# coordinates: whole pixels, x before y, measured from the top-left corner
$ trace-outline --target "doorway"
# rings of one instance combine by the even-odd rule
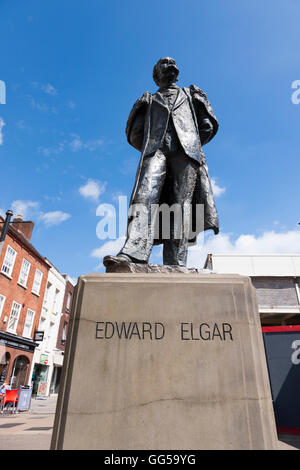
[[[29,364],[30,363],[29,359],[25,356],[18,356],[14,361],[11,375],[10,380],[10,384],[12,388],[12,389],[16,389],[20,387],[22,385],[27,385],[26,382]]]
[[[38,364],[35,364],[33,373],[32,378],[32,386],[33,392],[32,390],[32,395],[37,395],[40,388],[40,392],[43,384],[46,386],[48,373],[48,366],[42,364],[36,363]],[[42,388],[45,389],[45,387]]]

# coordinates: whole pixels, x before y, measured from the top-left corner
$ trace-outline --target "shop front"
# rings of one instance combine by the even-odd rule
[[[24,338],[5,332],[0,331],[0,384],[5,382],[15,389],[25,385],[30,385],[30,371],[34,350],[37,345],[36,343],[29,339]]]
[[[49,361],[48,355],[41,353],[40,356],[39,363],[35,363],[32,376],[32,384],[33,390],[32,394],[38,396],[47,396],[47,384],[49,369],[48,361]]]

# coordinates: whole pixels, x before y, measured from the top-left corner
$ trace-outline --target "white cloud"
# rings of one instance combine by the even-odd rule
[[[69,219],[71,216],[70,214],[60,211],[52,211],[54,212],[49,212],[41,214],[39,218],[39,219],[43,221],[46,227],[49,227],[54,225],[58,225],[63,222]]]
[[[95,249],[91,252],[91,256],[99,260],[100,262],[96,269],[100,269],[103,266],[102,261],[105,256],[109,255],[116,256],[123,246],[125,242],[125,236],[123,236],[115,240],[110,240],[106,242],[100,247]]]
[[[85,142],[81,139],[79,135],[75,134],[70,134],[69,137],[54,145],[50,147],[43,147],[41,146],[37,148],[38,153],[42,154],[46,157],[60,154],[61,153],[70,149],[74,152],[85,149],[91,152],[95,151],[98,148],[103,145],[104,141],[100,139],[93,140],[89,140]],[[52,112],[54,113],[55,108],[52,108]],[[34,106],[37,106],[35,102],[34,101]]]
[[[27,97],[29,100],[30,104],[33,109],[37,109],[43,112],[48,112],[49,108],[47,104],[38,102],[37,100],[30,95],[27,95]]]
[[[215,178],[211,178],[211,181],[213,193],[215,197],[218,197],[222,195],[226,190],[226,188],[218,186],[218,185]]]
[[[0,117],[0,145],[4,144],[3,143],[3,135],[2,130],[5,125],[5,124],[4,120]]]
[[[53,155],[57,155],[63,152],[65,148],[66,141],[61,141],[63,142],[60,142],[54,146],[50,147],[38,147],[37,149],[38,153],[40,153],[44,155],[46,157]]]
[[[90,140],[83,144],[84,148],[88,149],[91,152],[95,151],[98,148],[103,145],[104,141],[101,139],[97,139],[95,140]]]
[[[68,103],[68,107],[71,109],[74,109],[76,107],[76,103],[74,101],[70,100]]]
[[[105,192],[106,184],[108,183],[90,179],[89,179],[85,185],[83,185],[79,188],[79,192],[84,198],[91,199],[95,201],[99,201],[99,196]]]
[[[49,83],[45,85],[42,85],[42,89],[44,92],[53,96],[57,95],[58,91],[57,93],[57,90]]]
[[[71,150],[75,152],[80,150],[82,149],[86,149],[90,151],[91,152],[95,151],[96,149],[103,145],[104,142],[101,139],[89,140],[85,142],[81,139],[79,135],[75,134],[71,134],[73,138],[69,144],[71,148]]]
[[[80,150],[83,146],[83,143],[80,138],[79,136],[75,135],[73,139],[69,144],[73,152]]]
[[[11,207],[15,217],[18,215],[21,215],[24,221],[27,218],[32,216],[39,208],[39,203],[35,201],[33,201],[27,200],[29,201],[21,200],[16,200],[12,202]]]
[[[234,240],[232,234],[225,233],[221,233],[217,235],[209,235],[203,245],[203,237],[199,236],[198,244],[189,248],[188,263],[189,267],[203,268],[206,257],[208,253],[217,254],[247,254],[251,255],[258,254],[287,254],[300,253],[300,230],[293,230],[295,231],[279,232],[271,231],[265,232],[261,235],[257,236],[250,234],[243,234]]]
[[[51,196],[45,195],[43,196],[45,200],[53,202],[61,201],[61,197],[59,196]]]
[[[188,267],[203,268],[206,258],[209,253],[216,254],[247,254],[251,255],[260,254],[291,254],[300,253],[300,230],[283,232],[276,232],[272,231],[266,232],[259,236],[248,234],[243,234],[234,239],[232,234],[228,233],[221,233],[216,236],[212,234],[198,237],[198,244],[189,248],[188,255]],[[107,255],[115,255],[120,251],[124,244],[125,240],[125,235],[115,240],[110,240],[106,242],[100,247],[95,249],[91,252],[91,256],[99,260],[100,262],[96,269],[102,268],[102,260]],[[152,262],[162,264],[162,251],[161,246],[155,249],[159,251],[152,253]]]

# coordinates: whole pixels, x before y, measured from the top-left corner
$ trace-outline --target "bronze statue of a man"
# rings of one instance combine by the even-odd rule
[[[153,70],[153,78],[159,89],[153,94],[146,92],[134,105],[129,116],[126,129],[127,141],[141,152],[141,159],[131,200],[130,207],[143,207],[129,217],[126,242],[117,257],[118,262],[122,260],[137,263],[147,263],[154,244],[163,244],[163,265],[186,266],[188,245],[196,241],[195,231],[190,237],[195,220],[195,205],[202,204],[204,208],[202,230],[213,229],[216,235],[219,230],[218,218],[207,167],[202,147],[214,137],[218,129],[218,123],[211,106],[204,92],[194,85],[187,88],[179,88],[176,84],[179,70],[174,59],[167,57],[159,59]],[[163,204],[174,205],[191,208],[189,216],[184,218],[183,229],[180,236],[176,235],[176,221],[171,224],[169,237],[155,237],[154,225],[158,223],[158,217],[151,218],[151,208]]]

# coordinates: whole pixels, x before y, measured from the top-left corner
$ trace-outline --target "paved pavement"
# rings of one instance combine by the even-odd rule
[[[51,396],[44,400],[32,398],[30,412],[21,412],[16,414],[12,414],[7,412],[0,414],[0,450],[49,450],[50,446],[54,420],[57,398],[57,396]]]
[[[51,396],[43,400],[33,398],[31,402],[31,407],[30,412],[21,412],[17,414],[11,414],[6,412],[0,415],[0,450],[49,450],[50,446],[54,420],[57,398],[57,396]],[[278,450],[296,450],[300,449],[300,436],[278,435]]]

